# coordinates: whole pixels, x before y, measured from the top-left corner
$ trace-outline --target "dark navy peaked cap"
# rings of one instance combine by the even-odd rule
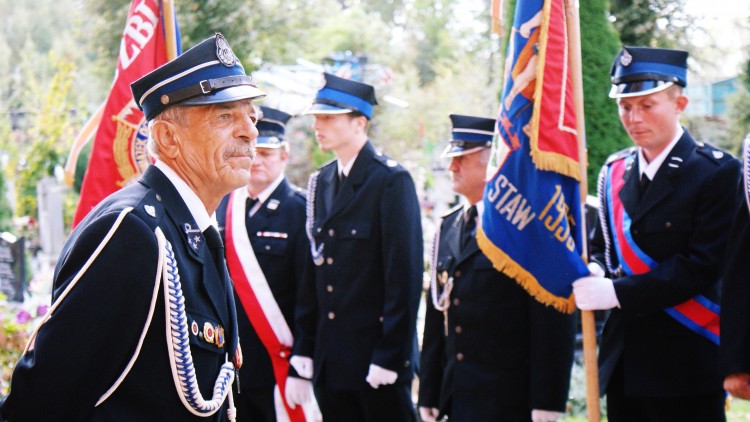
[[[687,51],[656,48],[626,46],[619,52],[614,61],[611,70],[611,76],[612,88],[609,95],[612,98],[628,97],[645,95],[661,91],[675,84],[685,87],[687,83],[687,61],[688,55]]]
[[[341,114],[350,113],[355,111],[361,113],[369,120],[372,116],[373,106],[378,104],[376,99],[374,86],[342,78],[324,72],[325,84],[318,92],[311,108],[302,114]]]
[[[469,154],[478,150],[491,147],[496,125],[496,119],[463,115],[451,114],[450,117],[452,125],[452,138],[449,145],[442,154],[443,157],[454,157]]]
[[[226,39],[219,32],[203,41],[176,58],[145,75],[130,85],[135,102],[143,112],[147,120],[151,120],[168,107],[176,104],[193,105],[223,103],[263,97],[265,93],[258,88],[254,80],[245,74],[244,68],[233,52]]]
[[[259,131],[259,135],[257,139],[257,148],[279,148],[285,143],[285,125],[291,117],[291,115],[276,109],[264,106],[260,106],[262,113],[261,119],[257,122],[256,127]]]

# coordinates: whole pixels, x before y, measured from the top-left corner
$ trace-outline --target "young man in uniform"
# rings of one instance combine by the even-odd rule
[[[616,99],[621,122],[635,146],[610,156],[602,170],[599,186],[600,205],[599,222],[592,244],[592,275],[575,281],[574,291],[578,308],[585,310],[612,309],[602,334],[599,358],[601,392],[607,394],[607,412],[610,421],[724,421],[724,395],[718,363],[719,305],[721,265],[736,202],[739,162],[724,151],[695,140],[678,120],[689,102],[682,91],[687,83],[687,51],[625,46],[616,57],[612,69],[612,89],[609,95]]]
[[[334,152],[336,158],[309,177],[307,227],[314,268],[314,283],[304,284],[298,303],[297,318],[298,328],[291,363],[298,376],[312,378],[323,418],[328,422],[345,421],[414,421],[415,414],[410,391],[413,376],[416,316],[422,283],[423,253],[420,211],[414,184],[408,172],[394,160],[376,150],[368,138],[367,131],[376,101],[374,87],[325,73],[325,86],[317,93],[315,102],[307,113],[315,117],[313,128],[321,150]],[[305,400],[288,389],[287,393],[296,403]]]

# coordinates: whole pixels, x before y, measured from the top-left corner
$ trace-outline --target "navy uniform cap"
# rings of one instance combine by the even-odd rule
[[[168,107],[176,104],[193,105],[225,103],[246,99],[262,98],[266,94],[258,88],[252,77],[246,75],[243,67],[226,40],[219,32],[215,35],[201,42],[173,60],[150,72],[131,84],[131,88],[135,102],[143,112],[147,120],[151,120]]]
[[[628,97],[645,95],[661,91],[675,84],[685,87],[687,83],[687,61],[688,55],[687,51],[669,49],[625,46],[617,55],[612,65],[611,72],[611,78],[612,88],[609,95],[612,98]]]
[[[374,86],[363,83],[342,78],[328,73],[324,73],[325,84],[317,93],[313,105],[302,114],[342,114],[354,112],[358,112],[362,114],[369,120],[372,116],[373,106],[378,104],[376,99]]]
[[[479,150],[491,147],[496,125],[496,119],[463,115],[451,114],[450,117],[452,125],[452,138],[449,145],[442,154],[443,157],[454,157],[469,154]]]
[[[279,148],[285,143],[285,125],[291,117],[291,115],[276,109],[264,106],[260,106],[262,116],[256,125],[259,135],[257,139],[257,148]]]

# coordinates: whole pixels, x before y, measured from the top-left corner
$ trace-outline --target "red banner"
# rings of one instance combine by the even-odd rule
[[[103,199],[128,183],[141,173],[151,162],[147,147],[148,133],[143,113],[139,110],[132,97],[130,84],[142,76],[166,62],[167,58],[160,2],[156,0],[133,0],[130,9],[122,37],[115,76],[96,134],[86,173],[83,180],[79,202],[73,222],[73,228]]]

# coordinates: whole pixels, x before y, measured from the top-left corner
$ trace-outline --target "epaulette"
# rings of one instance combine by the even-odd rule
[[[696,142],[697,146],[696,151],[700,154],[708,158],[713,162],[720,163],[729,159],[733,156],[730,154],[712,145],[702,142]]]
[[[134,208],[132,212],[137,215],[150,226],[154,228],[159,225],[161,221],[166,214],[160,195],[155,193],[154,191],[150,191],[147,195],[144,196],[138,204]]]
[[[399,163],[395,160],[379,151],[373,156],[376,161],[388,168],[395,169],[395,168],[400,167]]]
[[[327,162],[321,165],[317,168],[317,170],[321,170],[326,167],[333,164],[336,164],[337,159],[335,157]]]
[[[295,185],[291,186],[293,194],[305,200],[307,199],[307,191],[300,187]]]
[[[636,147],[632,146],[619,151],[612,154],[606,160],[605,164],[610,164],[614,162],[625,158],[636,152]]]
[[[460,202],[459,203],[451,208],[441,215],[441,218],[444,219],[459,211],[463,208],[463,204],[464,203]]]

